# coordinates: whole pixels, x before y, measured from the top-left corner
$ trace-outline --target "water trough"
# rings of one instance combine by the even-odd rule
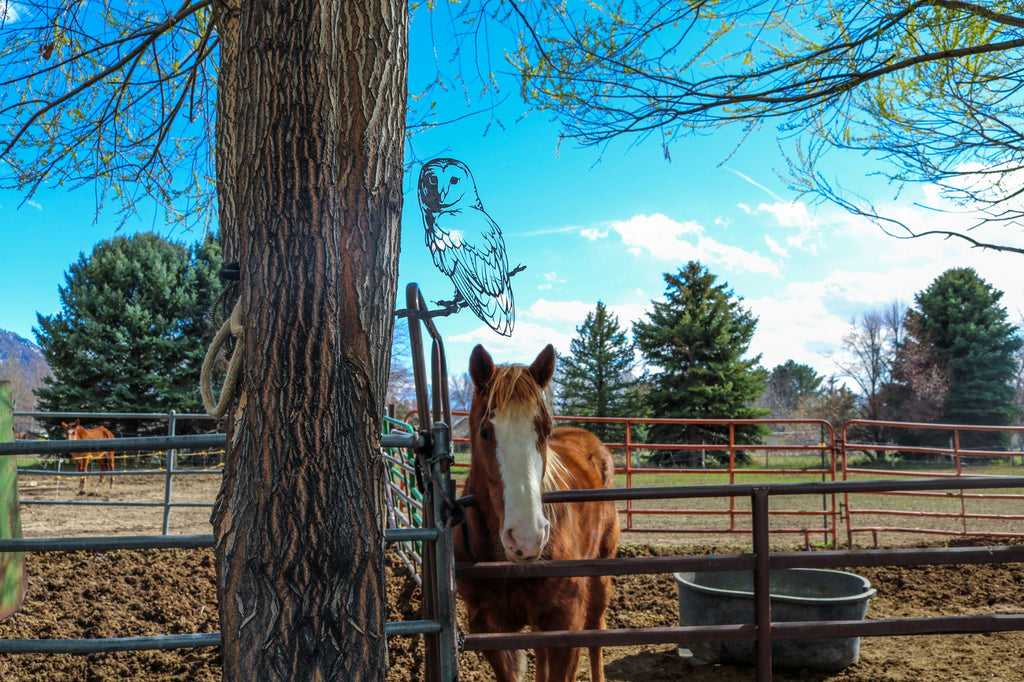
[[[771,616],[773,622],[863,620],[871,597],[877,592],[864,577],[846,572],[817,569],[777,569],[770,572]],[[680,626],[699,626],[754,623],[753,571],[749,571],[677,572]],[[856,662],[859,656],[860,637],[826,639],[782,640],[772,642],[772,667],[829,671],[840,670]],[[683,642],[679,653],[693,665],[721,663],[752,666],[756,664],[755,642]]]

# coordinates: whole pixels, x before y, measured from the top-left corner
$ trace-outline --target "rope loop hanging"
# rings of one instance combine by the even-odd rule
[[[218,331],[210,345],[203,362],[200,379],[200,391],[205,410],[212,418],[219,419],[226,413],[234,394],[243,356],[243,347],[242,306],[240,298],[236,303],[231,314]],[[228,370],[223,383],[219,400],[214,401],[211,385],[212,370],[220,350],[232,335],[235,339],[235,346],[229,361]]]

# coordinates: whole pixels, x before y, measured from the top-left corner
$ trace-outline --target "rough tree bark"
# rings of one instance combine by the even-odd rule
[[[383,559],[383,467],[376,444],[388,368],[397,279],[407,58],[407,7],[397,0],[265,0],[214,4],[221,43],[217,132],[218,198],[226,262],[237,260],[241,268],[240,296],[244,309],[244,364],[236,405],[229,421],[229,443],[223,483],[214,512],[224,680],[384,680],[386,658]]]

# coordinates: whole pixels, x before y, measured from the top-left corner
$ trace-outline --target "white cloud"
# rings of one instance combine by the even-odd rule
[[[38,210],[42,210],[42,205],[37,202],[31,199],[26,199],[25,202],[27,205],[32,207]]]
[[[531,363],[545,346],[551,342],[560,353],[568,353],[571,335],[554,327],[517,320],[513,334],[509,337],[496,335],[489,327],[482,325],[466,333],[452,335],[445,338],[445,345],[449,362],[449,373],[460,374],[466,370],[471,349],[477,344],[483,345],[497,363]]]
[[[816,218],[812,216],[803,202],[797,201],[790,202],[778,202],[771,204],[762,203],[758,205],[758,212],[766,212],[774,216],[780,225],[786,227],[815,227],[819,224]]]
[[[588,313],[594,309],[596,302],[585,302],[577,300],[567,301],[551,301],[541,298],[534,302],[527,310],[523,311],[523,315],[530,319],[551,322],[570,322],[574,324],[580,324]]]
[[[579,231],[581,236],[591,241],[595,241],[599,239],[603,239],[607,237],[609,233],[608,229],[592,228],[583,228]]]
[[[815,295],[812,287],[789,289],[780,296],[766,297],[743,301],[759,319],[750,349],[752,355],[762,354],[761,364],[769,369],[790,359],[814,367],[819,374],[829,375],[835,372],[830,355],[839,349],[847,321],[829,311],[821,298]]]
[[[788,258],[789,254],[787,250],[778,244],[778,242],[769,235],[765,235],[764,238],[766,244],[771,252],[783,258]]]
[[[611,226],[619,235],[630,253],[638,256],[647,253],[660,260],[679,262],[697,260],[707,264],[724,266],[727,270],[749,272],[779,276],[778,266],[770,259],[756,252],[749,251],[740,247],[720,242],[706,235],[704,227],[693,221],[679,222],[660,214],[635,216],[625,221],[612,221]]]
[[[542,273],[541,277],[544,282],[536,287],[540,290],[547,290],[552,289],[555,284],[562,284],[567,283],[565,279],[558,276],[557,272],[551,271],[550,272]]]
[[[950,268],[972,267],[988,284],[1005,293],[1001,301],[1007,310],[1011,324],[1018,324],[1024,311],[1024,289],[1020,285],[1021,255],[972,250],[954,240],[928,239],[898,240],[884,234],[875,226],[866,223],[858,226],[847,225],[846,243],[837,243],[832,248],[843,255],[845,267],[828,270],[820,277],[812,270],[803,275],[808,279],[797,280],[744,301],[760,319],[750,350],[752,354],[763,353],[762,363],[769,368],[790,359],[811,365],[821,375],[836,373],[835,359],[843,357],[842,339],[851,321],[869,311],[883,308],[896,301],[912,307],[915,294],[924,290],[940,275]]]
[[[822,243],[821,232],[821,221],[809,211],[805,203],[798,201],[780,201],[772,204],[762,203],[758,205],[757,213],[767,213],[775,219],[778,225],[784,228],[794,228],[799,231],[795,234],[790,234],[785,239],[786,244],[790,247],[816,255]]]

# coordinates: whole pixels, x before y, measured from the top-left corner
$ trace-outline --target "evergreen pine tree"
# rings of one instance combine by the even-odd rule
[[[676,273],[663,275],[667,285],[664,301],[655,301],[646,321],[634,323],[635,342],[653,371],[645,401],[652,417],[720,419],[735,418],[750,419],[764,417],[769,411],[754,405],[766,390],[767,372],[759,366],[760,356],[745,358],[758,321],[730,291],[725,283],[716,284],[716,277],[698,262],[691,261]],[[728,428],[691,425],[686,427],[658,426],[651,429],[651,441],[661,443],[728,443]],[[768,430],[760,425],[735,426],[736,442],[760,443]],[[716,458],[728,457],[727,451],[713,451]]]
[[[570,341],[570,354],[559,357],[555,382],[557,389],[556,401],[561,412],[566,415],[592,417],[643,417],[637,379],[634,374],[637,363],[632,342],[625,331],[620,328],[617,316],[610,312],[604,302],[598,301],[594,310],[588,313],[582,324],[576,328],[576,336]],[[583,425],[607,442],[622,442],[625,432],[624,426],[604,423],[588,423]]]
[[[1009,323],[1006,309],[1000,303],[1003,294],[984,281],[972,268],[958,268],[945,271],[924,291],[915,296],[916,308],[908,312],[908,327],[920,335],[916,341],[930,346],[931,353],[948,382],[938,420],[945,423],[984,425],[1012,425],[1018,414],[1014,382],[1016,367],[1015,353],[1021,348],[1022,341],[1013,325]],[[1005,434],[978,434],[961,441],[963,447],[999,447],[1006,444]]]
[[[63,310],[51,316],[38,315],[37,342],[54,373],[37,392],[40,410],[52,411],[143,412],[203,412],[199,392],[199,373],[211,333],[204,318],[221,286],[217,276],[221,259],[219,245],[212,237],[193,247],[167,241],[151,232],[118,237],[98,243],[89,257],[84,254],[69,269],[59,290]],[[146,433],[153,425],[129,421],[106,424],[120,434]]]

